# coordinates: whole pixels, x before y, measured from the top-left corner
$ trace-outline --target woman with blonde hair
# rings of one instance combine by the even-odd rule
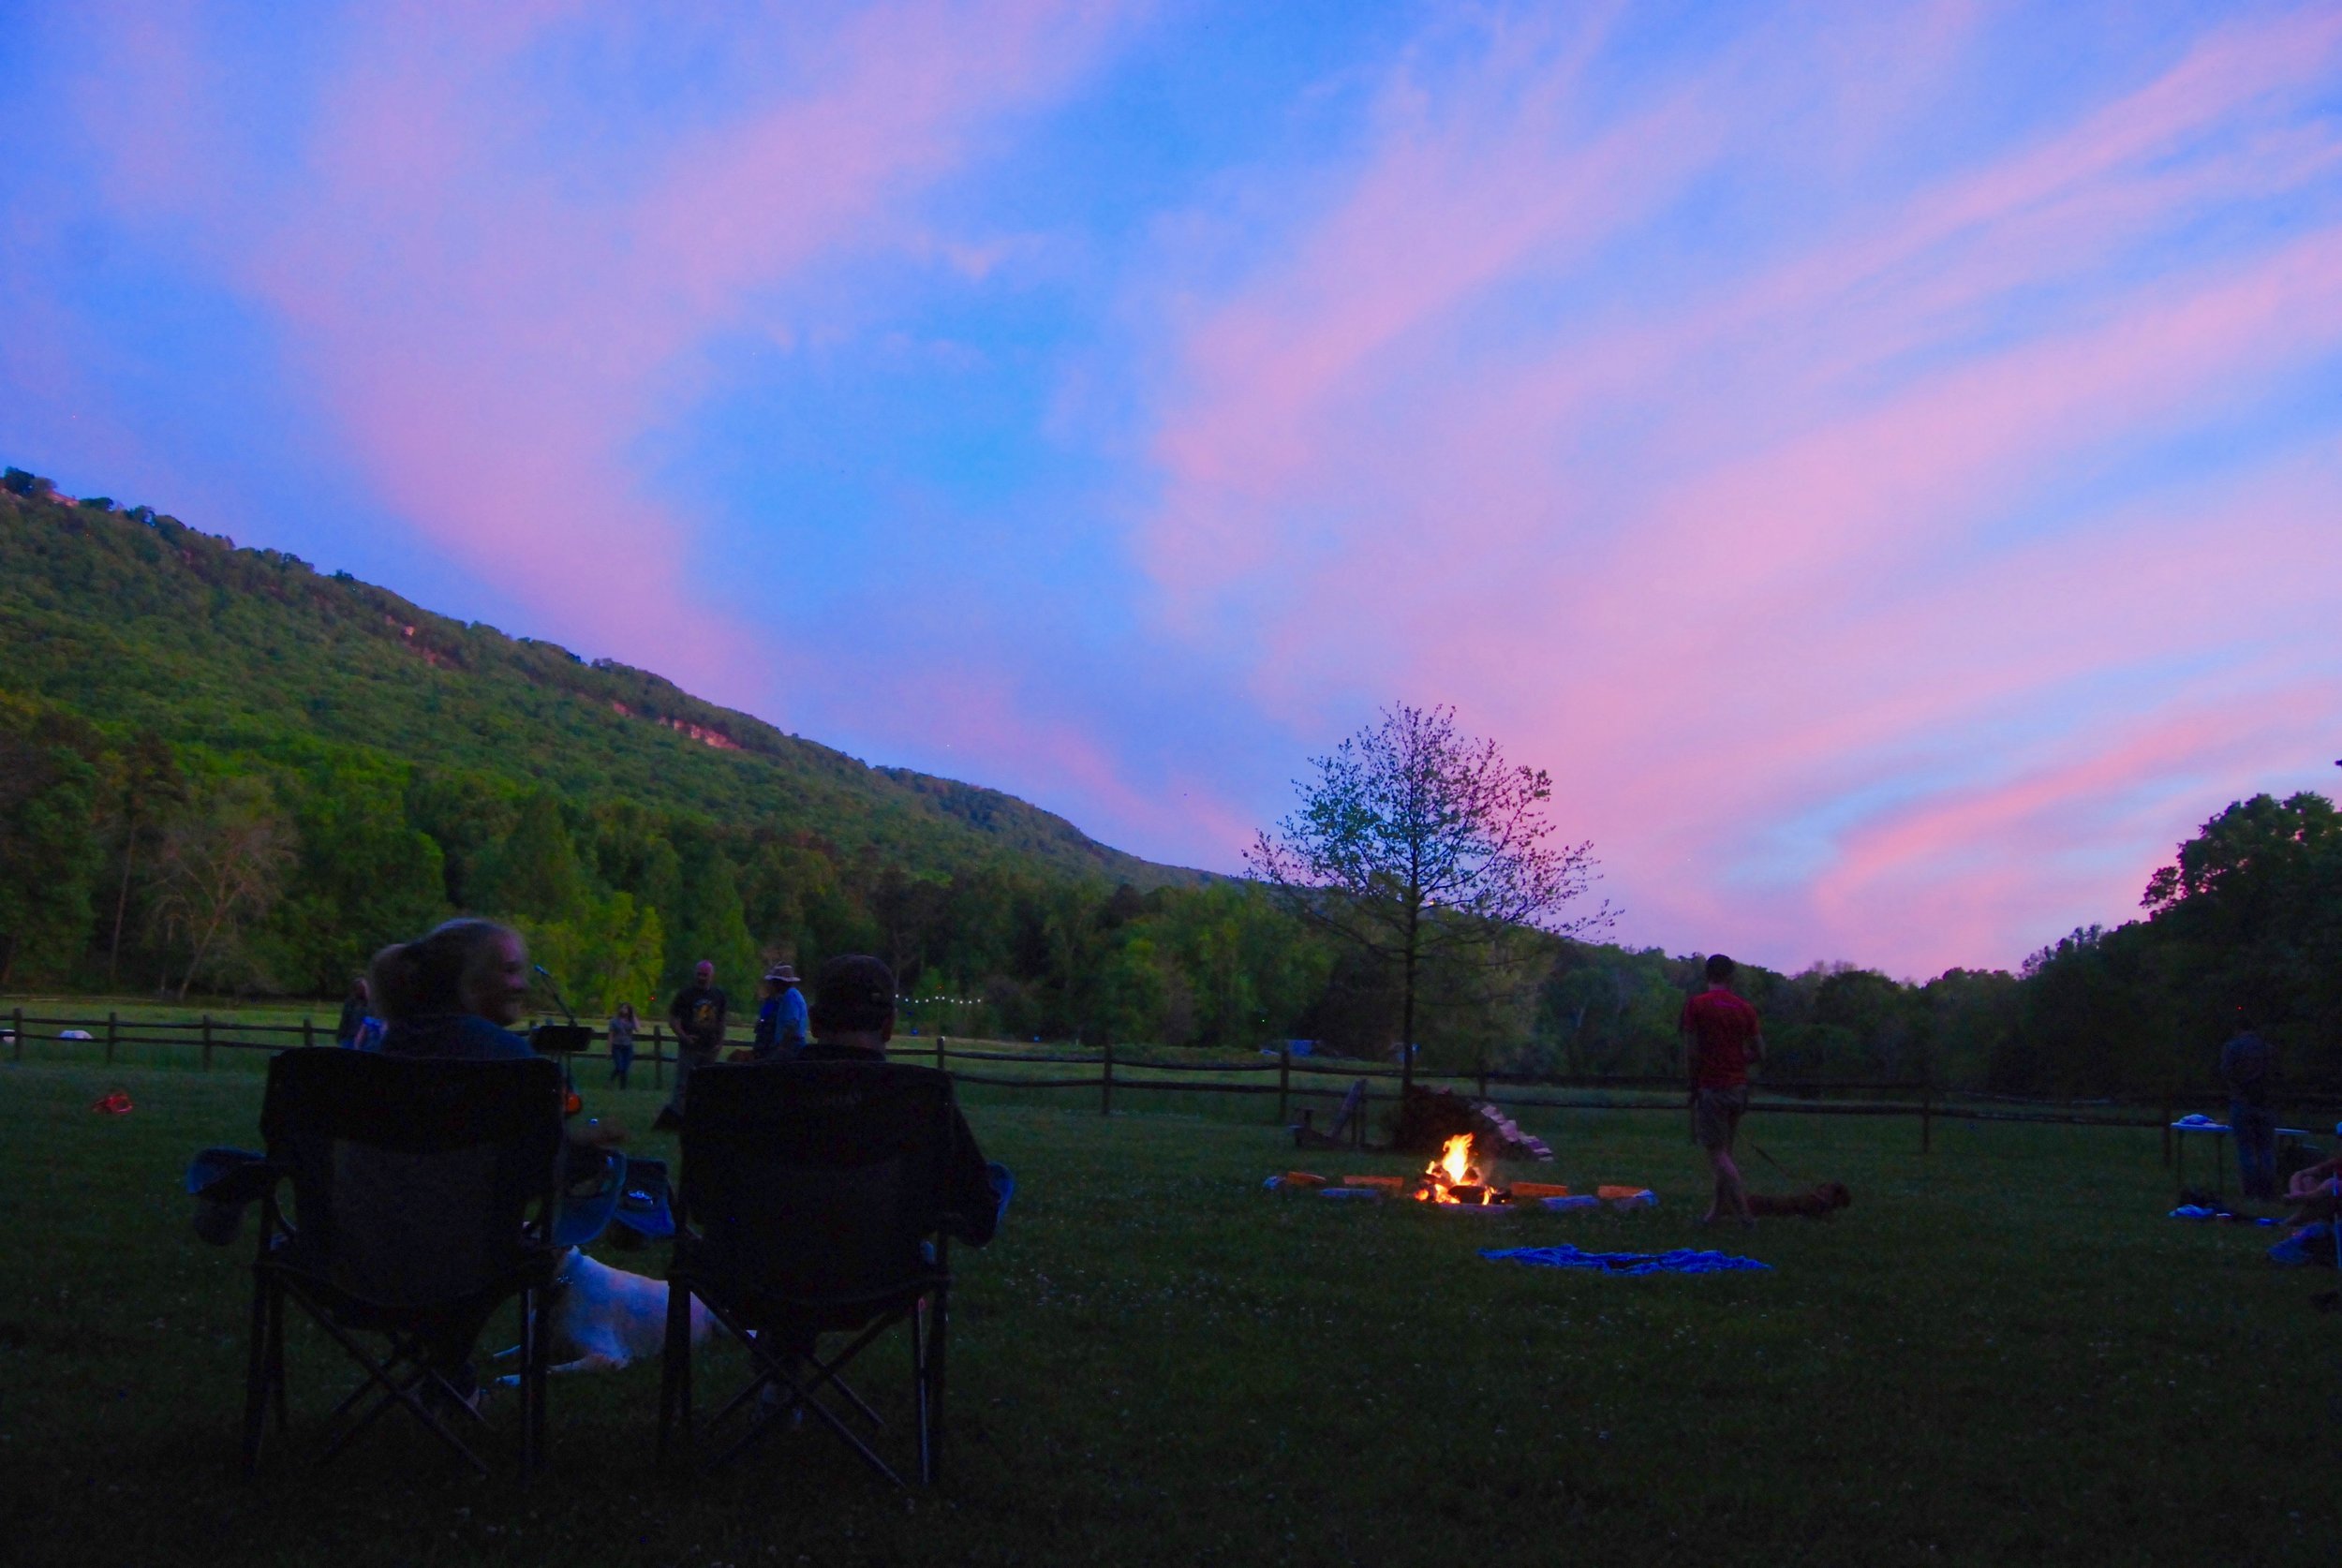
[[[523,938],[511,928],[484,919],[464,918],[447,922],[416,940],[382,948],[370,966],[369,980],[376,1004],[388,1023],[379,1049],[386,1055],[491,1059],[526,1058],[534,1054],[526,1039],[510,1029],[524,1011],[531,973]]]
[[[520,933],[485,919],[465,918],[447,922],[416,940],[382,948],[369,967],[372,996],[389,1024],[378,1049],[385,1056],[482,1060],[528,1058],[536,1054],[527,1040],[509,1028],[522,1018],[532,972]],[[426,1358],[457,1398],[476,1407],[481,1392],[469,1354],[491,1309],[455,1312],[430,1336]],[[581,1150],[604,1150],[624,1141],[624,1131],[615,1126],[592,1126],[568,1141]],[[427,1205],[431,1194],[418,1190],[414,1201]]]

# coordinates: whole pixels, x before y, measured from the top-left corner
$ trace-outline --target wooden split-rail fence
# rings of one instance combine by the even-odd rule
[[[1362,1081],[1365,1110],[1397,1101],[1402,1072],[1397,1066],[1296,1054],[1285,1043],[1253,1059],[1172,1060],[1164,1052],[1071,1047],[1044,1050],[1004,1049],[1001,1042],[953,1042],[937,1035],[896,1038],[892,1052],[899,1058],[930,1062],[960,1083],[1009,1090],[1094,1094],[1101,1115],[1113,1115],[1117,1098],[1168,1093],[1274,1098],[1274,1124],[1289,1125],[1300,1102],[1321,1109]],[[2182,1107],[2222,1108],[2218,1090],[2175,1085],[2156,1102],[2141,1100],[2046,1100],[1944,1091],[1926,1082],[1765,1081],[1756,1085],[1753,1110],[1774,1114],[1904,1118],[1916,1121],[1920,1149],[1930,1150],[1938,1119],[2162,1130],[2165,1164],[2172,1161],[2172,1124]],[[204,1013],[189,1018],[37,1015],[20,1006],[4,1013],[7,1060],[98,1054],[111,1066],[137,1052],[145,1061],[214,1067],[217,1055],[334,1045],[333,1028],[306,1016],[297,1023],[260,1023]],[[1414,1083],[1470,1095],[1505,1110],[1551,1109],[1683,1113],[1684,1088],[1681,1079],[1615,1075],[1534,1075],[1485,1070],[1468,1073],[1416,1072]],[[674,1038],[663,1025],[648,1024],[638,1033],[634,1062],[661,1089],[676,1058]],[[2342,1096],[2306,1095],[2300,1109],[2342,1107]],[[606,1031],[595,1029],[600,1046],[572,1059],[609,1061]],[[748,1039],[734,1034],[727,1044],[745,1047]]]

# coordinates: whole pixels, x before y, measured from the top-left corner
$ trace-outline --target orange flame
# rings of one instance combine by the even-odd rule
[[[1479,1187],[1483,1179],[1481,1174],[1471,1162],[1472,1137],[1468,1134],[1458,1134],[1445,1139],[1442,1158],[1426,1167],[1423,1183],[1416,1194],[1419,1200],[1446,1205],[1457,1205],[1464,1202],[1451,1190],[1460,1186]],[[1485,1203],[1489,1200],[1483,1190],[1475,1201]]]

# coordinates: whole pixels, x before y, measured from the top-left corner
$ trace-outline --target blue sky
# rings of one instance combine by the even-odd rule
[[[1227,869],[1314,755],[1395,701],[1441,703],[1556,778],[1561,830],[1595,842],[1625,939],[1796,965],[1843,957],[1906,973],[2014,961],[2079,923],[2121,919],[2175,841],[2238,794],[2327,785],[2342,732],[2342,7],[1120,6],[1001,4],[636,7],[29,6],[1,35],[0,459],[388,584],[436,609],[641,665],[855,754],[1009,788],[1141,854]]]

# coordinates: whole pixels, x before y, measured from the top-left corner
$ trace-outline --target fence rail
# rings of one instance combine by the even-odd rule
[[[1341,1091],[1306,1081],[1314,1077],[1363,1082],[1367,1108],[1395,1102],[1397,1092],[1376,1087],[1405,1076],[1398,1066],[1302,1058],[1282,1048],[1268,1060],[1171,1061],[1117,1053],[1114,1047],[1018,1051],[952,1043],[941,1035],[897,1039],[896,1055],[928,1060],[961,1083],[1016,1090],[1095,1092],[1103,1114],[1111,1114],[1117,1091],[1276,1097],[1276,1123],[1288,1123],[1297,1100],[1323,1102]],[[1756,1085],[1752,1108],[1770,1114],[1915,1118],[1926,1150],[1937,1118],[2163,1131],[2165,1163],[2172,1160],[2172,1123],[2180,1106],[2219,1106],[2225,1096],[2210,1086],[2174,1086],[2157,1100],[2111,1098],[2047,1100],[1938,1088],[1924,1083],[1801,1080]],[[333,1030],[310,1016],[294,1023],[248,1022],[203,1013],[185,1020],[36,1014],[19,1007],[0,1016],[9,1060],[24,1061],[28,1045],[99,1046],[111,1066],[125,1048],[194,1046],[207,1071],[218,1051],[275,1051],[334,1043]],[[1416,1084],[1472,1093],[1502,1108],[1682,1113],[1684,1089],[1682,1080],[1646,1075],[1545,1075],[1488,1071],[1467,1073],[1416,1072]],[[637,1038],[634,1063],[648,1068],[658,1088],[677,1058],[674,1039],[662,1025],[646,1025]],[[2286,1114],[2297,1119],[2342,1110],[2342,1089],[2305,1086],[2286,1100]],[[956,1062],[1089,1070],[1023,1075],[954,1068]],[[612,1060],[604,1049],[580,1053],[579,1060]],[[1274,1073],[1274,1084],[1224,1079]],[[749,1038],[732,1032],[727,1047],[747,1046]],[[594,1040],[607,1043],[607,1030],[593,1029]]]

